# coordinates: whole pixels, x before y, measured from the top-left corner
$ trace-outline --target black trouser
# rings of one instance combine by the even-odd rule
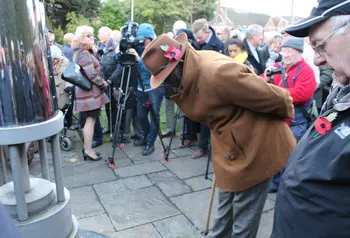
[[[198,145],[200,149],[207,149],[208,147],[210,134],[210,130],[208,126],[207,125],[192,121],[186,117],[185,116],[186,124],[185,122],[186,128],[186,132],[185,139],[192,140],[196,140],[197,138],[197,134],[196,134],[199,128],[200,128],[200,136],[199,140]]]

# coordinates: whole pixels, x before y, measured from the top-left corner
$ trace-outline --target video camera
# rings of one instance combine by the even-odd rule
[[[266,71],[266,76],[269,77],[270,77],[276,74],[282,74],[282,70],[278,68],[268,68]]]
[[[133,48],[135,49],[138,46],[142,46],[144,43],[144,37],[137,37],[137,35],[139,27],[138,23],[130,21],[131,22],[126,22],[123,27],[122,30],[121,35],[122,33],[122,39],[120,42],[120,52],[125,53],[128,49]]]
[[[119,58],[122,65],[126,65],[135,64],[136,60],[134,55],[127,52],[131,48],[135,49],[139,46],[143,46],[144,44],[144,37],[137,37],[137,35],[139,27],[138,23],[131,21],[125,23],[121,30],[122,38],[119,44],[119,54],[118,58]]]

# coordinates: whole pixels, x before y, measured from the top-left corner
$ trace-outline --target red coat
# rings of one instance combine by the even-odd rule
[[[308,102],[312,98],[314,93],[316,89],[316,80],[314,72],[310,65],[308,64],[302,58],[302,60],[290,68],[286,71],[287,75],[287,80],[289,87],[285,89],[290,92],[290,94],[293,99],[293,104],[304,104]],[[281,74],[274,75],[274,84],[280,87],[285,88],[283,83]],[[297,76],[296,77],[293,83],[293,76]],[[298,66],[300,66],[300,71],[298,72]]]

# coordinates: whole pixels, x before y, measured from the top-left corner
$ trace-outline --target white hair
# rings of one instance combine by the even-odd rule
[[[78,41],[82,41],[84,36],[84,34],[93,34],[94,31],[92,27],[88,26],[78,26],[75,32],[76,40]]]
[[[51,46],[50,47],[51,57],[52,59],[56,58],[58,59],[62,59],[63,57],[62,51],[55,45]]]
[[[248,39],[253,37],[257,35],[263,34],[263,30],[264,31],[262,26],[255,24],[251,24],[253,25],[249,25],[246,30],[246,38]]]
[[[103,32],[107,34],[111,37],[113,37],[112,34],[112,29],[108,27],[101,27],[98,32],[100,33]]]
[[[185,29],[187,28],[187,24],[183,21],[181,20],[176,21],[173,25],[173,32],[175,35],[177,31],[181,29]]]
[[[350,23],[350,15],[338,15],[340,16],[335,16],[331,17],[332,25],[332,32],[339,30],[335,35],[342,35],[344,34],[347,27],[343,27]],[[340,29],[341,28],[343,29]]]

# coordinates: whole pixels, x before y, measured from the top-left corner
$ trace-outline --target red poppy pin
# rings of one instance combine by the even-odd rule
[[[170,60],[170,61],[175,60],[177,61],[181,59],[181,50],[176,48],[175,46],[170,46],[164,45],[166,46],[160,46],[161,49],[165,52],[164,56]]]
[[[332,122],[336,119],[337,115],[337,112],[333,112],[326,117],[319,117],[315,122],[315,126],[314,124],[315,129],[319,135],[323,135],[327,132],[332,128]]]

